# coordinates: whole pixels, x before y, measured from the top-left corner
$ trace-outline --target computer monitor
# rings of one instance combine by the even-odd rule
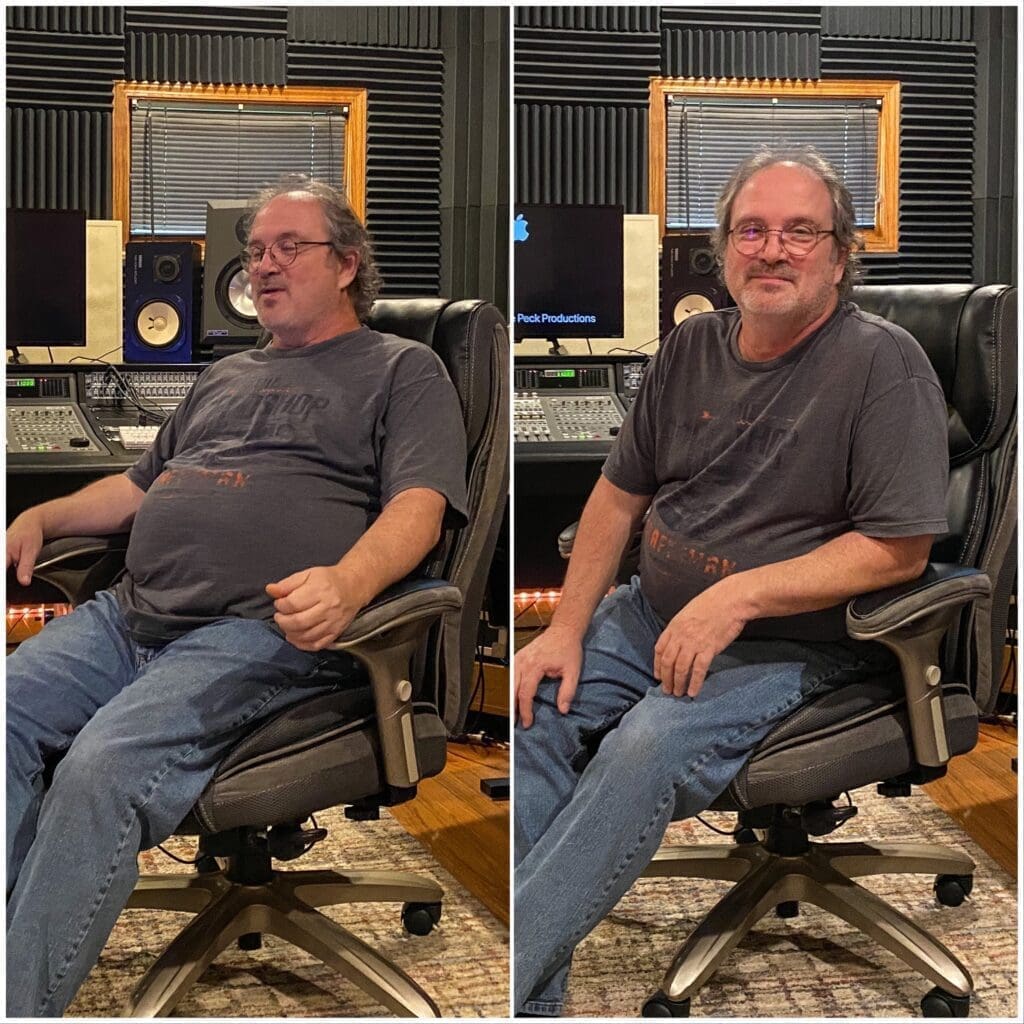
[[[514,239],[515,296],[513,318],[513,338],[623,338],[624,325],[623,262],[623,208],[619,206],[541,205],[525,204],[515,206]]]
[[[86,346],[86,213],[82,211],[8,209],[7,214],[7,279],[6,283],[7,347],[30,346]]]

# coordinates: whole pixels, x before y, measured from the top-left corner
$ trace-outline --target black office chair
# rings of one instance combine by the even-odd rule
[[[901,674],[857,683],[812,698],[765,737],[713,809],[740,813],[735,844],[661,847],[645,875],[730,880],[737,884],[711,909],[678,952],[660,987],[643,1005],[643,1016],[689,1016],[691,1000],[744,936],[773,908],[780,917],[796,916],[800,900],[819,906],[863,931],[934,983],[920,1003],[925,1016],[967,1016],[973,984],[966,967],[923,929],[851,879],[885,873],[934,873],[936,898],[944,905],[957,906],[971,893],[974,863],[967,855],[932,844],[815,843],[810,838],[832,832],[857,811],[834,803],[842,793],[875,783],[885,796],[909,796],[911,786],[940,778],[950,757],[970,751],[977,742],[979,714],[992,712],[1000,687],[992,669],[1001,664],[1016,557],[1016,342],[1017,326],[1016,289],[1008,286],[924,285],[858,287],[852,298],[862,307],[906,328],[924,347],[942,383],[949,409],[949,533],[934,542],[931,565],[919,580],[855,599],[848,604],[847,623],[851,637],[882,642],[897,654]],[[563,555],[571,550],[574,526],[559,538]],[[636,571],[627,554],[621,573]]]
[[[188,911],[196,915],[140,980],[125,1016],[168,1015],[214,958],[233,941],[248,949],[259,947],[261,933],[276,934],[324,961],[400,1016],[439,1017],[435,1003],[413,980],[315,907],[361,901],[403,902],[402,923],[412,934],[427,934],[440,919],[443,891],[433,880],[399,872],[280,871],[271,861],[301,856],[319,835],[300,826],[313,811],[344,804],[349,818],[376,818],[381,807],[413,798],[419,779],[439,774],[445,765],[446,735],[460,730],[468,707],[480,610],[508,485],[508,338],[500,313],[489,303],[438,299],[378,300],[368,322],[372,328],[430,344],[444,361],[462,403],[468,441],[469,525],[446,534],[421,578],[392,586],[357,617],[334,647],[351,654],[367,668],[367,686],[310,698],[261,723],[229,752],[178,833],[199,836],[200,861],[196,873],[142,876],[128,907]],[[127,538],[60,538],[42,551],[35,574],[78,604],[107,584],[126,550]]]

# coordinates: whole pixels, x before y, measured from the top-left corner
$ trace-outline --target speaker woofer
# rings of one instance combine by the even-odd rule
[[[219,310],[226,319],[240,327],[251,328],[258,327],[257,314],[252,294],[250,275],[242,267],[239,259],[235,258],[224,267],[218,277],[215,287],[215,297]]]
[[[174,306],[164,300],[153,300],[145,303],[139,310],[136,316],[135,325],[137,335],[145,345],[155,348],[165,348],[175,343],[181,335],[182,322],[179,312]]]
[[[680,298],[675,304],[672,311],[673,322],[676,326],[691,316],[700,313],[713,311],[715,307],[711,300],[705,295],[698,293],[691,293]]]

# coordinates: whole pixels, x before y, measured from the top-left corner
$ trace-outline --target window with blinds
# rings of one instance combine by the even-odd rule
[[[859,228],[869,251],[890,252],[898,251],[899,133],[900,85],[894,81],[794,81],[651,79],[649,154],[649,211],[658,214],[664,231],[704,232],[716,225],[715,201],[736,166],[762,146],[783,147],[812,144],[831,162],[852,193]]]
[[[214,104],[134,100],[131,115],[130,235],[164,236],[205,235],[206,203],[210,199],[245,200],[287,172],[301,172],[340,188],[344,185],[345,134],[348,110],[344,107],[311,108]]]
[[[285,173],[304,173],[342,189],[356,215],[365,219],[367,89],[335,86],[237,86],[114,82],[113,126],[113,216],[122,223],[122,237],[204,238],[207,201],[212,200],[247,201],[264,186],[273,184]]]
[[[667,100],[666,228],[704,230],[716,226],[715,203],[735,167],[763,145],[778,147],[812,145],[837,169],[853,196],[858,228],[875,228],[878,174],[879,100],[823,100],[812,102],[775,97],[727,98],[721,99],[672,95]]]

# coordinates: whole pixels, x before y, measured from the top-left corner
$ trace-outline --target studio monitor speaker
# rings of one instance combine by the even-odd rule
[[[198,309],[198,246],[190,242],[147,241],[129,242],[126,247],[125,267],[124,340],[124,360],[129,362],[188,363],[192,361]]]
[[[209,200],[207,205],[206,240],[203,295],[203,349],[210,352],[216,345],[224,350],[248,348],[254,346],[261,331],[257,318],[248,273],[241,265],[240,252],[246,241],[244,222],[247,206],[235,200]]]
[[[723,308],[731,304],[728,293],[718,277],[718,271],[709,235],[669,235],[663,237],[661,262],[661,337],[692,314]]]

